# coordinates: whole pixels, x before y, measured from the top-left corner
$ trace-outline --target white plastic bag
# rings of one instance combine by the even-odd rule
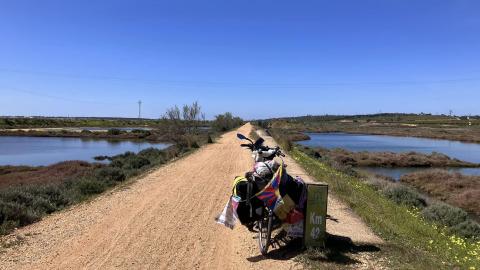
[[[238,219],[236,211],[237,206],[238,208],[239,198],[237,197],[231,196],[224,209],[222,213],[215,219],[218,224],[221,224],[233,230],[236,224]]]

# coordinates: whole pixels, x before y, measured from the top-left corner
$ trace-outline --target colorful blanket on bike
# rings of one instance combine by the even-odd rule
[[[299,206],[295,202],[288,194],[281,195],[280,188],[283,183],[287,183],[287,181],[299,181],[298,179],[294,179],[287,174],[282,164],[272,179],[263,190],[256,194],[257,198],[263,201],[268,208],[274,211],[274,212],[279,219],[286,223],[293,224],[303,220],[303,204],[301,201]]]

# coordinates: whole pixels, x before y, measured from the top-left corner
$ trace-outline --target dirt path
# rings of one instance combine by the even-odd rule
[[[268,259],[260,256],[254,235],[239,226],[233,231],[216,224],[213,219],[221,211],[229,196],[233,178],[251,168],[251,159],[248,150],[241,149],[235,136],[236,132],[231,132],[223,136],[218,143],[207,146],[187,157],[158,169],[125,188],[115,190],[92,201],[52,215],[40,222],[18,230],[7,238],[18,238],[23,243],[4,250],[0,254],[0,269],[283,269],[302,268],[294,260],[287,258]],[[344,224],[343,219],[352,216],[344,206],[331,200],[329,213],[342,220],[342,226],[329,223],[329,229],[359,240],[377,241],[366,228],[358,231],[358,224]],[[239,129],[242,133],[249,134],[251,126],[247,125]],[[359,220],[344,219],[351,223]]]

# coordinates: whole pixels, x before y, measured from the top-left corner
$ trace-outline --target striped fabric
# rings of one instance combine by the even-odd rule
[[[265,188],[257,194],[256,193],[257,198],[263,201],[269,209],[274,210],[277,204],[278,203],[282,200],[279,189],[281,180],[283,176],[283,162],[280,167],[276,173],[273,178]]]

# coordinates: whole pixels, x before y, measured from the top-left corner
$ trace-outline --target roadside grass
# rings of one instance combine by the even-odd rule
[[[348,175],[339,171],[320,161],[310,157],[295,147],[289,152],[299,164],[313,177],[328,183],[331,191],[350,206],[377,234],[386,241],[386,246],[382,247],[382,252],[387,258],[386,264],[391,268],[399,269],[480,269],[480,241],[469,240],[452,234],[447,227],[426,221],[421,215],[421,209],[401,204],[397,204],[378,191],[372,186],[354,176]],[[321,267],[321,263],[317,265],[315,260],[308,259],[308,251],[306,255],[310,266]]]

